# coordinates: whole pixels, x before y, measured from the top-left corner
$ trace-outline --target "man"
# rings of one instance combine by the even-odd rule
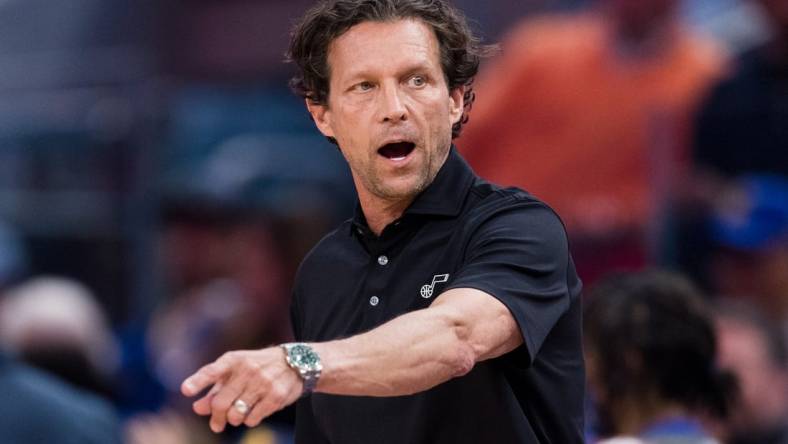
[[[644,271],[611,276],[602,281],[590,292],[584,314],[585,350],[588,364],[589,388],[597,407],[597,433],[604,437],[635,437],[651,444],[712,444],[717,443],[701,419],[727,419],[736,393],[732,375],[715,369],[716,339],[711,312],[703,297],[693,284],[680,275],[662,271]],[[611,440],[605,444],[614,444],[617,440]]]
[[[292,313],[296,338],[307,343],[227,354],[183,382],[183,394],[193,396],[212,384],[213,388],[193,405],[198,414],[211,415],[210,426],[218,433],[227,423],[252,425],[304,395],[297,405],[296,441],[300,443],[582,443],[584,378],[581,344],[579,282],[567,250],[566,234],[557,216],[545,205],[517,189],[503,190],[477,178],[452,147],[452,139],[459,135],[473,96],[470,85],[484,51],[459,13],[440,0],[332,0],[318,3],[296,28],[289,52],[301,71],[292,84],[301,93],[319,130],[337,145],[348,162],[360,198],[355,216],[321,241],[302,263],[295,286]]]
[[[111,381],[118,364],[118,349],[113,337],[106,314],[93,292],[81,282],[67,278],[43,275],[34,277],[15,286],[4,292],[0,304],[0,345],[16,355],[23,362],[57,376],[76,387],[104,397],[112,397]]]
[[[704,175],[710,175],[721,181],[728,182],[746,174],[773,174],[788,176],[788,154],[785,149],[788,144],[788,134],[786,123],[788,119],[788,34],[788,3],[782,0],[760,0],[756,3],[762,7],[765,18],[771,26],[772,39],[747,51],[738,58],[731,74],[716,84],[700,109],[694,134],[694,159],[698,167]]]
[[[732,196],[748,194],[747,186],[742,186],[754,177],[782,176],[784,181],[788,179],[788,117],[788,3],[783,0],[759,0],[750,3],[752,7],[761,7],[766,24],[771,25],[770,39],[740,55],[735,62],[733,71],[715,84],[703,102],[695,120],[692,155],[694,172],[690,197],[681,209],[676,244],[681,265],[713,284],[714,278],[737,278],[745,268],[767,270],[755,260],[740,255],[742,267],[732,264],[730,268],[736,272],[731,277],[703,267],[718,260],[712,252],[716,242],[707,230],[707,220],[722,203],[725,207]],[[751,285],[760,283],[756,277],[748,276],[740,283]]]

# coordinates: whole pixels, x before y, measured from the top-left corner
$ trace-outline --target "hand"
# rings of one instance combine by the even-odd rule
[[[195,396],[207,387],[212,386],[211,390],[201,398],[193,403],[193,410],[199,415],[206,416],[210,415],[210,428],[217,433],[223,431],[227,422],[237,427],[242,423],[250,427],[256,426],[265,418],[297,400],[301,395],[303,388],[303,382],[300,376],[286,363],[284,350],[279,347],[272,347],[261,350],[235,351],[226,353],[214,362],[203,367],[184,381],[180,389],[184,395],[190,397]],[[249,407],[247,414],[243,414],[232,405],[239,399],[245,402]]]

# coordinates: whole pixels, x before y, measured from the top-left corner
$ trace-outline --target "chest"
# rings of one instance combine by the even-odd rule
[[[352,236],[331,247],[337,250],[310,265],[309,274],[301,286],[302,314],[302,331],[304,340],[328,340],[347,336],[366,331],[405,313],[428,307],[451,282],[456,273],[463,265],[467,243],[465,231],[456,228],[455,220],[437,220],[404,231],[388,241],[365,243]]]

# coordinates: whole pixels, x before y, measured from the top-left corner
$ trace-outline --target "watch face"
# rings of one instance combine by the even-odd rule
[[[311,371],[315,371],[319,369],[320,365],[320,361],[318,355],[309,347],[305,345],[294,345],[290,350],[290,360],[295,366]]]

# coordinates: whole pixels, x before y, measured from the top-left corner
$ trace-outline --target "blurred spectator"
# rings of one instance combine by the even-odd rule
[[[111,378],[118,364],[118,351],[104,312],[89,289],[77,282],[65,278],[49,277],[38,277],[10,289],[0,301],[0,341],[4,347],[17,354],[28,363],[49,372],[78,387],[106,396],[111,396]]]
[[[127,422],[126,435],[129,444],[156,442],[164,444],[215,443],[245,442],[248,437],[265,437],[267,443],[279,444],[292,442],[292,410],[284,411],[257,428],[248,431],[234,428],[220,435],[213,434],[205,423],[191,413],[190,404],[178,393],[180,382],[204,363],[215,359],[228,350],[261,348],[272,343],[286,342],[290,337],[288,310],[289,293],[286,284],[290,271],[282,253],[276,225],[265,211],[237,199],[191,196],[165,200],[160,247],[160,253],[168,294],[155,309],[145,330],[137,333],[145,336],[146,363],[156,383],[151,389],[163,389],[163,396],[159,405],[149,405],[147,411],[137,413]],[[124,393],[139,387],[125,388]]]
[[[775,173],[788,177],[788,83],[788,2],[781,0],[758,0],[763,6],[772,25],[773,37],[770,41],[747,52],[738,59],[734,73],[718,84],[704,103],[698,121],[694,152],[695,162],[708,174],[714,174],[726,179],[749,173]]]
[[[571,15],[544,16],[521,23],[504,43],[504,55],[479,79],[477,100],[468,126],[458,144],[472,165],[483,176],[495,182],[523,187],[553,206],[565,221],[574,245],[573,252],[581,276],[589,282],[611,268],[643,266],[647,258],[646,234],[655,222],[655,213],[663,203],[680,171],[684,135],[694,107],[707,86],[722,73],[725,58],[717,46],[690,33],[678,19],[679,0],[598,0],[593,10]]]
[[[690,282],[677,275],[651,271],[611,277],[599,283],[590,294],[584,317],[588,376],[590,392],[598,407],[599,433],[602,437],[626,436],[635,437],[649,443],[715,443],[701,420],[711,416],[726,417],[735,387],[732,376],[716,369],[716,340],[711,313],[701,296]]]
[[[716,322],[719,345],[719,360],[721,367],[732,370],[740,384],[741,400],[732,411],[728,428],[729,444],[788,444],[788,352],[783,334],[778,327],[765,316],[761,311],[741,300],[729,300],[719,303],[716,315]]]
[[[227,350],[261,347],[287,340],[290,336],[288,309],[289,294],[286,282],[288,275],[272,224],[256,213],[225,208],[180,208],[169,209],[162,238],[162,252],[171,296],[154,311],[147,334],[157,375],[168,390],[178,394],[180,382],[205,362],[215,359]]]
[[[682,268],[710,286],[713,278],[706,266],[710,261],[709,252],[714,245],[707,231],[707,218],[716,201],[726,200],[729,195],[746,194],[745,190],[736,191],[737,181],[742,175],[771,174],[788,177],[788,109],[788,3],[783,0],[752,0],[753,5],[760,6],[771,28],[771,39],[739,56],[733,72],[717,84],[705,100],[698,116],[694,140],[693,158],[696,166],[694,186],[690,190],[689,201],[680,208],[675,241],[677,261]]]
[[[215,359],[228,350],[257,348],[290,340],[289,311],[289,284],[303,255],[333,222],[337,208],[346,200],[335,167],[344,168],[332,160],[337,150],[319,144],[325,141],[291,136],[278,136],[257,131],[224,137],[204,155],[187,162],[174,162],[172,171],[164,176],[157,250],[163,281],[162,296],[147,322],[139,324],[124,336],[126,360],[124,381],[137,381],[123,386],[124,401],[133,415],[126,426],[129,443],[179,443],[253,442],[286,443],[292,441],[293,410],[287,408],[253,430],[231,429],[218,436],[211,433],[204,421],[196,423],[187,400],[178,392],[181,381],[205,363]],[[220,114],[229,116],[233,109],[229,107]]]
[[[113,444],[122,442],[119,424],[116,416],[109,405],[104,401],[80,391],[52,377],[32,368],[14,361],[0,350],[0,414],[0,442],[18,444],[60,443],[65,444]]]
[[[711,236],[712,248],[710,267],[710,280],[717,294],[746,298],[757,305],[788,331],[788,176],[770,175],[750,175],[730,182],[730,186],[717,196],[707,228]]]
[[[706,224],[710,209],[729,196],[746,193],[742,190],[736,191],[737,180],[741,175],[762,174],[774,174],[788,177],[788,104],[788,6],[784,0],[759,0],[753,4],[761,4],[772,29],[771,40],[746,52],[739,57],[732,73],[716,85],[704,102],[698,115],[694,138],[693,157],[695,165],[694,181],[688,201],[679,208],[675,241],[679,266],[708,285],[712,285],[710,271],[705,266],[710,260],[708,252],[713,245]]]

